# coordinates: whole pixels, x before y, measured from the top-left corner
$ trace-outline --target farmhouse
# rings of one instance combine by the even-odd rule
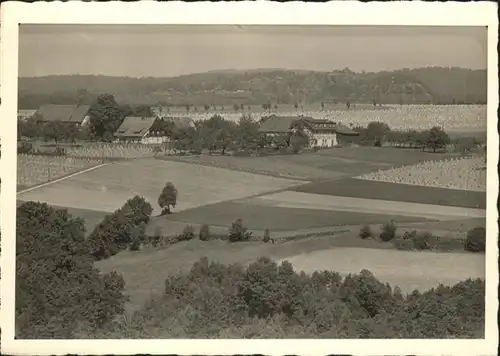
[[[270,136],[274,136],[291,133],[297,130],[302,130],[305,134],[309,136],[309,144],[313,147],[333,147],[338,144],[337,135],[354,136],[360,135],[346,126],[326,119],[315,119],[311,117],[300,116],[296,117],[281,117],[273,115],[263,119],[259,128],[259,132]]]
[[[155,117],[134,117],[130,116],[125,118],[120,126],[115,133],[115,142],[120,143],[122,142],[150,144],[166,142],[167,140],[166,135],[160,134],[156,131],[152,130],[159,119]]]
[[[35,113],[34,115],[39,122],[59,122],[79,126],[83,126],[87,124],[90,120],[89,111],[90,107],[87,105],[59,105],[47,104],[41,106]]]

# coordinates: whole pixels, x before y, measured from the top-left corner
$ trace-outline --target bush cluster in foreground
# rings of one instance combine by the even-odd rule
[[[27,202],[17,208],[16,265],[16,338],[71,338],[77,330],[94,330],[104,328],[123,312],[127,298],[123,293],[125,286],[123,278],[115,273],[103,274],[93,266],[94,259],[91,253],[91,247],[84,235],[85,231],[83,219],[73,217],[64,210],[57,210],[44,203]]]
[[[449,237],[443,237],[437,236],[427,231],[407,231],[398,236],[396,233],[397,229],[396,225],[392,221],[382,225],[378,239],[383,242],[390,242],[396,249],[403,250],[413,250],[422,251],[426,250],[441,251],[457,251],[464,250],[470,252],[485,252],[486,240],[486,231],[484,227],[477,227],[469,230],[465,239]],[[376,237],[370,226],[366,225],[360,229],[358,236],[363,240]]]
[[[397,288],[381,282],[367,270],[342,278],[338,273],[329,271],[316,272],[311,275],[296,272],[291,264],[285,261],[279,265],[268,258],[261,258],[246,267],[240,264],[226,265],[202,259],[193,265],[189,272],[171,276],[166,275],[164,295],[154,296],[129,318],[125,313],[126,297],[124,278],[115,272],[104,274],[94,267],[93,241],[86,239],[83,220],[73,217],[65,210],[57,210],[44,203],[27,202],[17,207],[16,272],[16,338],[330,338],[479,338],[484,336],[484,280],[479,279],[463,281],[453,286],[441,286],[422,293],[416,291],[406,296]],[[148,216],[134,213],[133,206],[140,206],[142,201],[136,199],[125,215],[140,226]],[[195,235],[192,230],[186,229],[189,236]]]
[[[163,295],[154,297],[140,310],[135,313],[127,325],[118,325],[105,337],[148,338],[386,338],[473,338],[482,335],[484,327],[484,281],[468,279],[453,286],[441,286],[423,293],[414,292],[407,296],[403,295],[398,287],[394,288],[381,282],[366,270],[343,278],[337,273],[328,271],[316,272],[311,275],[296,272],[287,260],[279,265],[268,258],[262,258],[245,268],[241,264],[225,265],[203,259],[194,264],[189,273],[168,277],[165,282],[165,291]]]
[[[153,209],[151,205],[143,197],[135,196],[127,201],[122,207],[111,214],[106,216],[102,222],[97,225],[88,238],[92,255],[95,259],[99,260],[108,258],[116,254],[120,251],[130,249],[135,250],[139,249],[145,237],[145,233],[146,225],[150,220]]]

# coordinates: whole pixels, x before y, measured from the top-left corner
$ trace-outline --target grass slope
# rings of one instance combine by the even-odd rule
[[[429,219],[396,215],[361,213],[345,211],[331,211],[315,209],[288,208],[249,204],[238,202],[224,202],[218,204],[187,210],[169,216],[164,220],[167,225],[171,220],[180,222],[215,225],[228,227],[238,218],[242,219],[246,227],[252,230],[263,230],[267,228],[273,231],[283,231],[298,230],[322,227],[384,223],[392,219],[397,222],[418,222],[429,221]]]

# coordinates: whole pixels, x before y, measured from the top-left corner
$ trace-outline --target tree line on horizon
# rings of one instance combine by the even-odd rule
[[[20,109],[36,109],[43,104],[76,104],[81,98],[75,93],[84,87],[92,97],[101,92],[113,93],[118,101],[136,104],[154,104],[159,103],[181,107],[190,106],[198,108],[201,113],[205,105],[232,108],[233,104],[248,106],[260,106],[269,102],[278,105],[287,105],[326,102],[339,103],[354,102],[389,104],[486,104],[487,70],[470,70],[458,68],[429,67],[416,69],[374,73],[357,73],[347,70],[329,72],[318,72],[310,71],[298,72],[285,70],[226,73],[202,73],[170,78],[137,78],[94,76],[53,76],[30,78],[20,78],[18,105]],[[89,99],[85,98],[83,102],[90,104]]]

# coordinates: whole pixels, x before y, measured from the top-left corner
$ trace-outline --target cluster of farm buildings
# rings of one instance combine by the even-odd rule
[[[278,116],[273,114],[260,119],[259,133],[269,136],[277,136],[293,132],[300,127],[309,137],[310,146],[323,147],[333,147],[338,144],[337,135],[352,136],[359,134],[343,124],[325,119],[317,119],[306,116]],[[164,116],[161,108],[152,106],[151,110],[155,116],[147,117],[127,116],[114,134],[116,143],[131,143],[154,144],[168,142],[171,138],[163,131],[157,128],[164,127],[163,123],[170,122],[178,129],[185,129],[191,127],[195,127],[193,118],[183,117]],[[37,110],[19,110],[17,119],[24,120],[34,116],[38,122],[56,122],[83,127],[90,122],[89,105],[58,105],[48,104],[42,106]]]

